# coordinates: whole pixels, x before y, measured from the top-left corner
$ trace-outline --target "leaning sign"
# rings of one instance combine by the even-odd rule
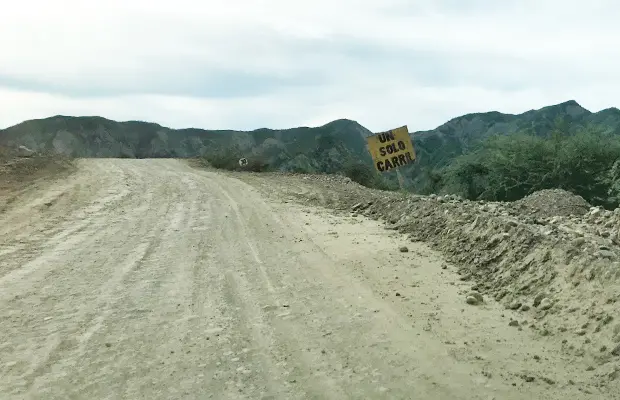
[[[415,158],[415,152],[409,135],[407,126],[403,126],[386,132],[381,132],[367,138],[368,149],[373,159],[376,169],[381,172],[396,170],[400,167],[414,162]]]

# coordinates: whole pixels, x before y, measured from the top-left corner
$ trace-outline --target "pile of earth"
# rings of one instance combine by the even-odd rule
[[[519,207],[523,213],[528,213],[535,217],[574,216],[581,216],[586,214],[592,206],[582,197],[561,189],[544,189],[546,190],[537,191],[514,203],[514,207]]]
[[[471,282],[471,289],[492,298],[522,317],[510,323],[521,329],[528,329],[543,340],[561,340],[567,356],[586,357],[593,369],[589,371],[603,386],[620,377],[620,327],[618,302],[620,298],[620,209],[613,212],[589,206],[583,199],[563,191],[544,191],[514,203],[470,201],[454,196],[427,196],[371,190],[339,177],[292,175],[280,175],[274,181],[283,183],[277,193],[284,193],[290,199],[385,221],[387,228],[409,235],[412,241],[424,241],[443,254],[464,281]],[[273,193],[273,186],[266,188]]]
[[[12,203],[15,198],[15,194],[33,187],[31,186],[40,182],[50,182],[52,178],[65,176],[76,170],[72,159],[65,157],[56,155],[18,152],[19,151],[7,151],[3,148],[0,148],[0,212],[3,212]]]

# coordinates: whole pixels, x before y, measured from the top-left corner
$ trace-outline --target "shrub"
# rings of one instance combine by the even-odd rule
[[[617,205],[618,196],[612,187],[620,175],[618,167],[613,169],[614,164],[620,157],[620,138],[587,130],[584,130],[572,135],[563,135],[556,132],[548,137],[541,137],[528,134],[518,134],[492,137],[486,140],[474,151],[459,157],[447,167],[442,168],[440,180],[443,192],[456,193],[470,199],[480,199],[496,201],[513,201],[539,190],[557,188],[567,190],[580,195],[590,203],[611,207]]]
[[[253,155],[245,157],[241,151],[237,148],[233,148],[228,151],[216,151],[205,154],[204,157],[208,164],[215,168],[234,171],[266,172],[272,169],[268,161],[266,161],[264,157],[260,155]],[[248,164],[244,166],[239,165],[239,160],[244,157],[248,159]]]
[[[343,167],[343,174],[353,181],[367,187],[382,190],[394,190],[394,188],[383,176],[379,175],[371,165],[356,161],[346,161]]]

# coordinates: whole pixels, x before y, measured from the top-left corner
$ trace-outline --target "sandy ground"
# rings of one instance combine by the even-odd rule
[[[613,397],[580,388],[580,374],[587,366],[567,363],[556,344],[535,339],[517,327],[509,326],[511,313],[489,300],[479,307],[464,303],[464,286],[451,266],[444,270],[442,255],[383,228],[379,223],[359,217],[335,217],[326,211],[277,200],[277,196],[266,196],[253,186],[220,173],[194,169],[179,160],[79,160],[78,172],[21,194],[0,216],[0,399],[304,399],[597,399]],[[405,244],[409,252],[398,251]]]

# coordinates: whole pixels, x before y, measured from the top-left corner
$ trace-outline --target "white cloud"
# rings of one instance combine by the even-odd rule
[[[620,99],[620,50],[616,45],[620,30],[614,19],[620,13],[620,3],[612,0],[573,1],[569,0],[433,0],[324,0],[304,1],[268,0],[105,0],[24,0],[3,6],[0,33],[0,128],[29,119],[55,115],[100,115],[108,118],[149,120],[173,127],[188,127],[245,129],[322,124],[337,118],[353,118],[374,131],[408,123],[411,130],[431,129],[455,116],[471,112],[495,110],[516,113],[572,99],[594,111],[616,105]]]

